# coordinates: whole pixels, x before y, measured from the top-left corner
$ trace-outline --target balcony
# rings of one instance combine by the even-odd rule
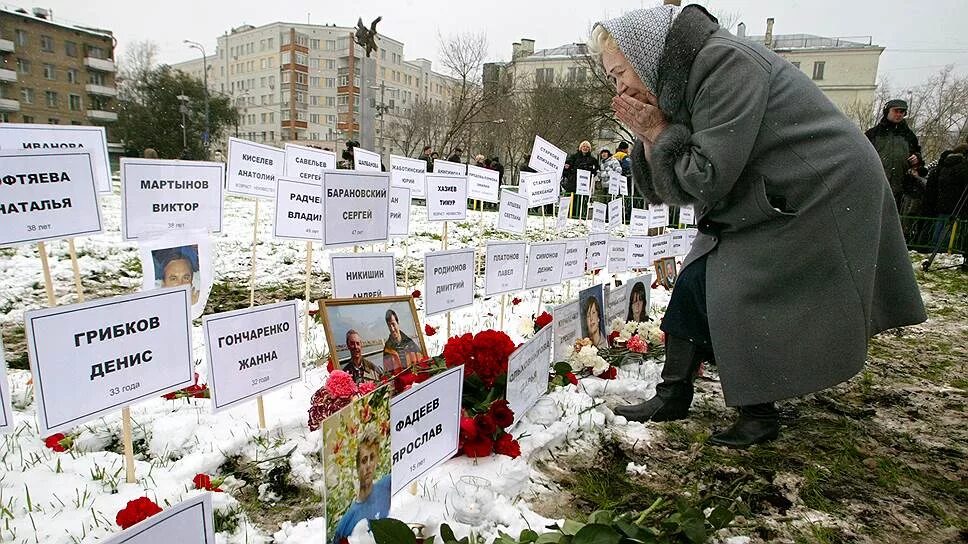
[[[8,69],[0,69],[0,82],[17,82],[18,78],[16,71]]]
[[[13,41],[4,39],[0,39],[0,52],[4,52],[11,53],[15,51],[15,45]]]
[[[18,100],[8,99],[4,98],[0,98],[0,112],[15,112],[20,111],[20,104]]]
[[[101,110],[87,110],[87,116],[90,120],[94,121],[109,122],[115,122],[118,118],[118,114],[114,112],[105,111]]]
[[[101,85],[91,84],[86,84],[85,87],[86,92],[90,94],[102,96],[113,97],[117,96],[117,89],[114,87],[110,87]]]
[[[100,59],[92,57],[84,57],[84,65],[89,68],[94,70],[106,72],[115,72],[116,70],[115,64],[112,60],[106,59]]]

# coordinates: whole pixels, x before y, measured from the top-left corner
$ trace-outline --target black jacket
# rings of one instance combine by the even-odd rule
[[[955,207],[968,185],[968,157],[960,153],[955,153],[949,150],[942,153],[938,165],[929,176],[925,192],[925,213],[934,216],[947,216],[953,213]],[[963,206],[958,218],[968,218],[968,206]]]
[[[591,153],[584,153],[577,151],[566,159],[566,164],[568,167],[564,170],[563,183],[562,185],[565,192],[575,192],[577,181],[577,169],[589,170],[593,175],[597,173],[599,168],[598,162],[595,156]]]
[[[904,120],[895,124],[888,120],[887,115],[887,109],[886,107],[881,120],[877,125],[867,130],[865,134],[871,143],[876,146],[876,141],[879,136],[884,135],[900,135],[908,142],[909,152],[917,156],[919,172],[922,176],[927,174],[925,169],[920,145],[917,137]]]

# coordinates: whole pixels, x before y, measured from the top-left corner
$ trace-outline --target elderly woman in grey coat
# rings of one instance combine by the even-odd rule
[[[869,337],[886,329],[923,322],[926,318],[889,186],[879,160],[866,138],[805,75],[765,46],[731,35],[700,5],[681,8],[667,5],[633,12],[595,26],[590,44],[617,87],[612,106],[618,118],[638,137],[632,156],[636,191],[655,203],[696,206],[700,233],[676,283],[662,326],[667,338],[666,361],[655,397],[639,405],[618,407],[615,412],[635,421],[685,419],[693,396],[692,379],[701,361],[715,357],[727,406],[739,407],[739,418],[730,428],[711,437],[710,443],[740,448],[777,437],[780,422],[774,401],[826,389],[854,376],[864,365]]]

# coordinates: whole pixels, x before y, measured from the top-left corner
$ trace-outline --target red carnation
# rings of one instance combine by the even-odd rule
[[[571,384],[576,385],[578,384],[578,380],[576,376],[573,372],[565,372],[565,377]]]
[[[428,336],[432,336],[436,334],[437,333],[437,329],[433,327],[428,324],[425,324],[425,326],[424,330],[426,335]]]
[[[478,375],[486,387],[493,387],[496,378],[507,373],[508,358],[515,349],[515,344],[505,332],[492,330],[486,330],[478,333],[473,339],[473,349],[474,361],[469,373]]]
[[[407,370],[397,375],[394,380],[394,388],[397,394],[410,388],[414,383],[418,383],[416,374],[409,370]]]
[[[465,441],[463,448],[464,454],[468,457],[475,458],[488,456],[493,452],[494,442],[490,437],[484,436],[479,436],[477,438]]]
[[[494,417],[488,414],[480,414],[475,417],[474,420],[480,436],[492,437],[497,430],[497,424]]]
[[[66,436],[62,433],[56,433],[44,439],[45,445],[49,448],[56,452],[63,452],[68,449],[61,443],[66,440]]]
[[[140,497],[127,503],[126,507],[119,511],[116,516],[116,522],[122,529],[126,529],[149,517],[161,512],[161,508],[147,497]]]
[[[494,445],[494,451],[498,454],[505,455],[515,459],[521,454],[520,445],[509,433],[503,433],[496,441]]]
[[[522,301],[520,298],[516,297],[514,297],[511,302],[513,306],[515,306],[519,305]]]
[[[551,314],[544,312],[536,318],[535,323],[535,330],[536,332],[545,326],[551,323],[553,319]]]
[[[509,408],[507,400],[501,399],[495,401],[490,405],[489,412],[496,424],[502,429],[506,428],[512,424],[514,420],[514,412]]]
[[[598,375],[599,378],[609,380],[616,379],[617,373],[616,367],[610,366],[608,370],[605,371]]]
[[[416,299],[420,298],[422,294],[420,290],[414,290],[411,294],[412,298]]]
[[[462,440],[470,440],[475,439],[478,435],[478,429],[474,419],[466,416],[462,416],[460,422],[460,436]]]
[[[471,359],[473,355],[473,335],[469,333],[463,335],[452,337],[447,341],[442,354],[448,368],[468,363]]]
[[[218,485],[213,486],[211,479],[207,474],[199,473],[193,479],[193,483],[196,489],[198,489],[216,492],[221,492],[222,490],[216,486]]]

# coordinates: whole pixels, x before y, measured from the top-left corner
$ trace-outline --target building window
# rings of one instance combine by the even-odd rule
[[[795,68],[799,70],[801,65],[802,64],[798,61],[796,61],[792,62],[792,64]]]
[[[825,61],[818,61],[814,62],[813,69],[813,80],[824,80],[824,75]]]
[[[93,46],[88,45],[86,48],[86,53],[88,57],[100,59],[105,59],[104,51],[101,47]]]
[[[310,46],[309,44],[310,49],[319,49],[320,47],[320,40],[318,39],[310,39],[309,42]]]
[[[35,122],[35,118],[32,116],[28,115],[24,115],[23,118],[23,123],[29,124]]]
[[[331,70],[335,70],[336,68],[336,63],[335,59],[327,59],[326,62],[326,69]]]
[[[328,50],[335,50],[336,48],[336,42],[333,40],[326,40],[325,45],[325,49]]]
[[[58,96],[56,92],[52,91],[45,91],[46,98],[46,102],[47,106],[55,108],[58,106]]]
[[[21,101],[26,104],[33,104],[34,98],[34,90],[30,88],[21,88]]]
[[[325,101],[325,105],[328,107],[335,107],[336,103],[336,98],[333,96],[327,96]]]
[[[67,56],[72,57],[78,57],[78,51],[77,44],[73,42],[67,41],[65,44],[65,52]]]
[[[48,124],[54,125],[58,125],[59,123],[59,119],[57,118],[49,118],[48,120]]]
[[[581,67],[569,67],[567,74],[567,80],[570,82],[584,82],[586,75],[585,68]]]
[[[325,82],[327,88],[331,88],[336,86],[336,79],[334,78],[327,78],[326,77]]]
[[[82,105],[81,96],[72,94],[69,97],[69,104],[70,110],[75,111],[82,111]]]
[[[5,113],[0,113],[0,122],[7,123],[11,122],[9,114],[4,112]]]
[[[54,65],[50,64],[43,64],[43,70],[45,79],[50,80],[55,80],[55,69]]]
[[[321,85],[321,78],[317,76],[314,76],[310,77],[310,86],[315,88],[319,88]]]
[[[52,37],[44,35],[42,35],[40,41],[42,50],[45,52],[54,52],[54,43]]]
[[[67,72],[67,79],[69,83],[75,83],[75,84],[79,82],[78,75],[78,71],[75,69],[68,69]]]
[[[106,111],[108,99],[104,97],[89,95],[89,101],[90,109],[95,110]]]
[[[30,74],[30,61],[22,58],[17,58],[17,71],[21,74]]]
[[[15,32],[15,40],[17,46],[23,47],[27,46],[28,41],[27,38],[27,33],[23,30],[17,29]]]
[[[540,68],[536,69],[535,76],[535,82],[538,84],[548,83],[549,84],[554,82],[554,68]]]

